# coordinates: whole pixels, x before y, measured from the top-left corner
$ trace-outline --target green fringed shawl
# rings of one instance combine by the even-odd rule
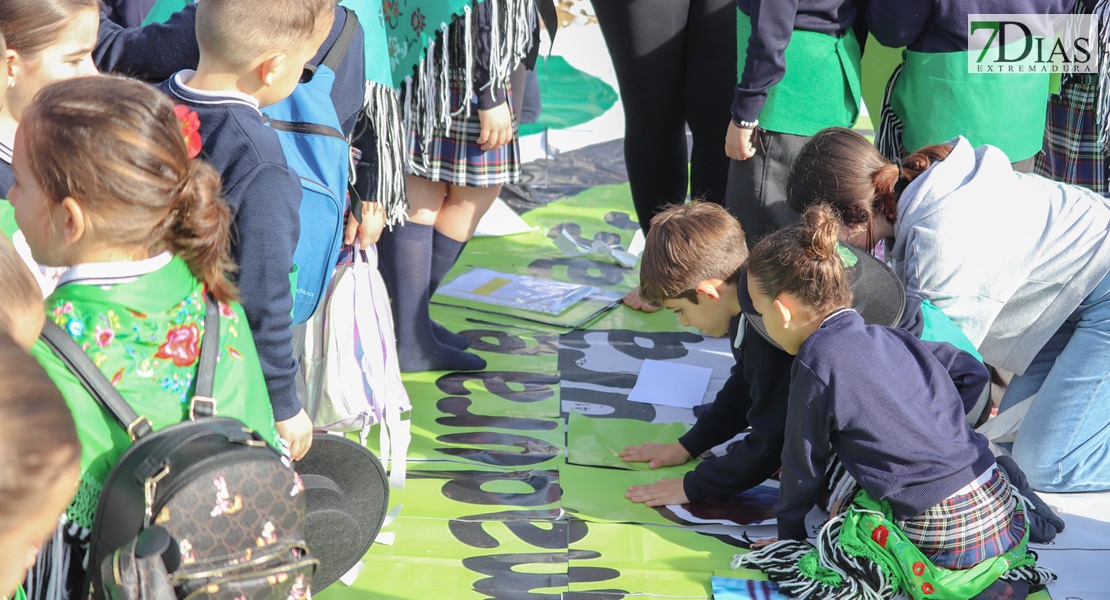
[[[71,335],[136,411],[150,419],[157,430],[187,419],[201,341],[219,344],[219,356],[215,374],[214,391],[219,415],[238,419],[278,448],[280,443],[255,346],[241,305],[220,303],[219,338],[208,338],[204,326],[204,289],[181,259],[175,257],[169,264],[134,281],[105,289],[96,285],[65,284],[46,299],[47,316]],[[71,521],[91,528],[98,495],[109,471],[131,443],[126,432],[106,413],[58,358],[40,341],[31,351],[61,391],[79,425],[78,434],[83,447],[80,488],[68,514]]]

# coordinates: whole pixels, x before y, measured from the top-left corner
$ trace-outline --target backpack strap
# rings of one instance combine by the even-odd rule
[[[340,64],[348,52],[356,34],[360,23],[355,12],[345,7],[340,7],[345,12],[346,18],[344,24],[340,33],[332,47],[324,56],[320,64],[326,66],[334,72],[336,72]]]
[[[40,338],[77,378],[82,385],[90,394],[127,432],[133,442],[153,431],[152,422],[145,416],[139,416],[120,394],[103,373],[69,334],[49,319],[46,318]],[[196,391],[190,408],[191,418],[215,416],[215,401],[211,397],[213,387],[215,367],[219,351],[219,315],[217,302],[210,296],[206,294],[205,339],[210,331],[216,331],[214,343],[206,343],[202,338],[198,370],[196,377]]]
[[[134,441],[152,432],[152,423],[144,416],[139,416],[122,397],[98,367],[67,333],[47,317],[40,337],[44,342],[77,378],[84,387],[103,408],[112,415]]]

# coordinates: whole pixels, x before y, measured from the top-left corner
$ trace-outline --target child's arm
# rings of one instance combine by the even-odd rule
[[[962,399],[965,415],[975,407],[984,389],[989,383],[989,372],[984,364],[971,355],[946,342],[923,342],[941,364],[946,368]]]
[[[478,5],[475,9],[475,39],[473,75],[473,82],[477,97],[481,130],[477,142],[483,151],[492,151],[512,141],[514,136],[513,117],[507,98],[506,86],[509,82],[495,79],[495,74],[491,72],[492,55],[492,2],[498,0],[489,0]]]
[[[305,427],[306,417],[296,391],[297,364],[293,354],[292,317],[293,302],[289,276],[293,265],[293,254],[299,238],[300,179],[285,165],[262,163],[228,189],[229,203],[234,203],[233,234],[236,241],[233,254],[239,267],[238,280],[242,304],[252,331],[279,431],[290,444],[293,458],[303,456],[311,439],[311,426]]]
[[[196,4],[191,4],[170,17],[164,24],[156,24],[135,28],[124,28],[101,15],[97,44],[92,58],[100,71],[124,74],[134,78],[153,83],[163,81],[182,69],[191,69],[196,67],[199,61],[199,50],[195,33]]]
[[[818,502],[828,461],[832,453],[830,441],[831,417],[826,384],[804,364],[797,362],[796,373],[791,382],[785,444],[782,455],[782,470],[779,505],[776,509],[779,539],[806,540],[805,517]]]

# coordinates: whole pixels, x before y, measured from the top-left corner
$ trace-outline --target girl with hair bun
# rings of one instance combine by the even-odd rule
[[[818,133],[803,150],[793,168],[788,202],[799,212],[814,203],[829,203],[844,222],[840,238],[866,248],[870,241],[886,240],[886,253],[910,294],[929,300],[963,330],[988,365],[1016,373],[1001,402],[1003,412],[1028,399],[1028,411],[1012,446],[1012,454],[1037,491],[1080,492],[1110,490],[1110,466],[1105,449],[1110,442],[1110,370],[1106,366],[1110,343],[1110,203],[1091,190],[1013,171],[1008,156],[993,146],[975,147],[962,136],[945,144],[926,147],[898,162],[887,161],[861,134],[833,127]]]
[[[218,344],[219,358],[214,376],[219,415],[238,419],[277,447],[279,442],[259,359],[234,285],[226,275],[235,268],[229,256],[230,214],[220,194],[220,179],[212,168],[196,157],[200,147],[195,114],[176,108],[155,88],[121,77],[90,77],[62,81],[45,87],[25,112],[16,136],[13,165],[16,181],[8,198],[37,263],[68,268],[45,303],[47,316],[69,333],[135,410],[150,419],[156,430],[188,419],[201,344]],[[79,436],[83,446],[79,488],[68,512],[67,543],[82,539],[81,529],[92,526],[97,499],[108,472],[131,443],[127,433],[98,404],[56,356],[41,343],[32,351],[63,394],[80,425]],[[219,303],[219,331],[205,331],[205,294],[213,296]],[[43,565],[41,582],[64,580],[67,565]],[[83,550],[71,548],[69,565],[80,565]]]
[[[965,421],[965,406],[973,404],[988,381],[986,368],[972,356],[946,343],[925,342],[904,330],[865,324],[851,306],[852,294],[839,253],[838,236],[842,225],[831,207],[817,204],[805,212],[802,225],[774,232],[756,245],[748,260],[748,290],[770,336],[796,358],[792,372],[777,514],[779,539],[755,544],[751,553],[739,556],[733,565],[762,569],[790,597],[810,599],[892,598],[900,592],[915,598],[1023,598],[1030,584],[1043,584],[1054,575],[1037,567],[1026,547],[1029,535],[1025,511],[1006,474],[996,463],[985,438],[972,430]],[[827,466],[835,454],[859,487],[845,511],[835,516],[818,532],[816,549],[806,543],[805,517],[819,501]]]

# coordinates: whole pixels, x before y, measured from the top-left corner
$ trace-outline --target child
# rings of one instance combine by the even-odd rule
[[[300,179],[288,166],[276,133],[266,125],[259,108],[287,98],[298,84],[305,66],[314,56],[331,29],[335,13],[334,0],[324,0],[205,0],[196,8],[196,29],[201,58],[196,71],[183,70],[160,86],[174,100],[198,112],[203,155],[222,177],[224,195],[232,216],[232,255],[239,267],[238,282],[246,312],[259,352],[275,419],[294,459],[301,459],[312,443],[312,425],[296,392],[297,366],[293,352],[291,273],[299,233]]]
[[[41,88],[52,81],[97,73],[90,56],[96,43],[99,17],[97,0],[0,0],[0,29],[7,43],[6,62],[7,87],[5,99],[0,105],[0,197],[5,196],[14,182],[11,170],[12,151],[15,133],[23,112]]]
[[[535,3],[518,0],[488,0],[465,10],[466,18],[457,18],[437,40],[448,44],[445,51],[436,46],[436,54],[447,59],[420,65],[416,70],[436,74],[416,76],[417,85],[406,85],[404,98],[408,130],[408,223],[383,233],[380,241],[381,261],[379,267],[391,297],[397,335],[399,366],[404,373],[437,370],[481,370],[487,365],[481,357],[464,351],[470,345],[464,336],[451,332],[430,320],[429,300],[461,254],[482,216],[496,199],[503,184],[519,181],[520,165],[514,120],[508,98],[509,73],[536,41],[530,37],[533,19]],[[413,12],[414,26],[420,11]]]
[[[235,268],[228,252],[230,214],[219,193],[219,177],[209,165],[193,157],[199,144],[194,129],[182,126],[172,104],[154,88],[128,79],[94,76],[58,82],[43,89],[27,112],[17,133],[13,167],[17,182],[10,194],[15,216],[39,264],[70,267],[46,302],[47,314],[82,346],[136,412],[150,418],[156,430],[187,419],[200,345],[218,343],[221,351],[215,375],[219,415],[238,419],[276,446],[279,442],[255,348],[243,309],[235,301],[237,290],[225,275]],[[62,362],[40,343],[33,352],[61,390],[81,427],[81,483],[69,512],[68,542],[92,525],[98,494],[110,469],[130,444],[129,436],[97,403]],[[204,331],[205,292],[220,302],[219,332]]]
[[[779,469],[786,422],[786,402],[793,357],[767,340],[750,317],[750,301],[741,266],[748,254],[740,225],[725,209],[708,203],[694,202],[666,209],[653,220],[642,259],[642,281],[650,297],[677,313],[683,325],[696,327],[709,335],[729,335],[736,364],[727,382],[690,431],[674,444],[647,443],[626,448],[621,457],[630,462],[649,462],[652,468],[683,463],[726,441],[750,426],[752,431],[723,457],[702,462],[682,479],[667,479],[645,486],[632,486],[626,497],[653,506],[725,498],[760,484]],[[887,268],[862,252],[854,250],[853,281],[860,286],[859,296],[868,298],[861,310],[868,322],[895,325],[919,336],[941,331],[948,342],[970,345],[954,327],[943,328],[944,320],[917,299],[904,296],[900,285]],[[749,318],[741,318],[742,309]]]
[[[58,390],[32,357],[6,333],[0,333],[0,492],[4,500],[0,505],[0,545],[4,550],[4,559],[0,561],[0,595],[5,598],[25,598],[20,584],[35,561],[40,548],[57,529],[59,518],[72,498],[78,476],[81,452],[73,417]],[[6,271],[9,266],[22,267],[8,245],[0,250],[0,268]]]
[[[845,224],[841,239],[864,246],[866,239],[885,240],[888,255],[909,292],[929,299],[961,328],[991,366],[1016,373],[1001,402],[1003,410],[1031,397],[1029,409],[1013,444],[1013,456],[1037,490],[1059,492],[1110,490],[1110,462],[1103,458],[1110,437],[1110,374],[1104,358],[1110,350],[1110,207],[1103,197],[1089,190],[1015,172],[1007,155],[992,146],[975,147],[964,137],[924,148],[897,163],[887,160],[859,133],[834,127],[818,133],[799,156],[790,185],[790,205],[800,212],[815,202],[830,203]]]
[[[933,595],[956,598],[1024,597],[1029,583],[1041,584],[1054,576],[1035,567],[1033,555],[1027,553],[1028,530],[1025,515],[1005,473],[997,466],[986,439],[967,426],[963,407],[987,385],[987,369],[972,356],[947,344],[923,342],[905,331],[867,324],[851,307],[852,291],[837,251],[840,222],[828,205],[815,205],[804,214],[804,224],[771,234],[757,245],[749,258],[748,291],[769,335],[795,358],[791,379],[779,504],[776,510],[780,539],[740,557],[733,563],[763,569],[787,595],[798,598],[850,598],[891,596],[899,590],[919,599]],[[820,531],[816,551],[806,545],[805,517],[819,500],[826,466],[834,453],[861,488],[844,514],[833,519]]]

